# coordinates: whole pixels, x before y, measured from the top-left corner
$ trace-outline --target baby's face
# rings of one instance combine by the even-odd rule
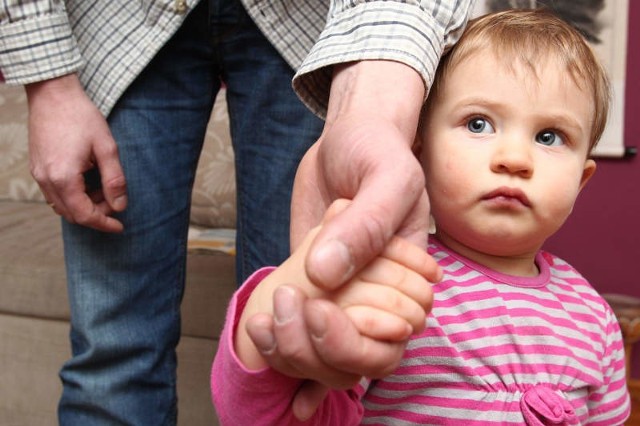
[[[477,251],[499,256],[509,256],[538,250],[544,241],[560,227],[570,213],[578,193],[595,170],[595,162],[587,160],[592,119],[594,112],[591,96],[576,85],[568,73],[551,60],[540,66],[536,75],[516,63],[509,69],[489,51],[480,51],[466,58],[450,72],[428,114],[422,138],[423,144],[421,159],[426,176],[432,211],[440,237],[451,245],[457,243]]]

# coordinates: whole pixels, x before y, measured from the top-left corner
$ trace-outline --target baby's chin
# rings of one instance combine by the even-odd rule
[[[544,239],[541,239],[539,234],[520,232],[506,228],[493,227],[480,232],[476,231],[447,233],[441,230],[437,230],[435,234],[436,238],[446,245],[462,254],[466,252],[496,257],[519,257],[535,255],[542,246]]]

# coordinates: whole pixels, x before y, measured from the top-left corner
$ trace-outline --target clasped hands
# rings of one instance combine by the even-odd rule
[[[363,377],[379,378],[389,375],[399,364],[410,336],[424,329],[426,317],[431,308],[432,298],[431,282],[439,281],[441,273],[436,263],[423,249],[397,237],[392,238],[382,253],[371,261],[344,285],[334,290],[324,290],[313,284],[305,273],[305,258],[314,239],[322,225],[310,232],[302,243],[289,258],[258,285],[247,302],[239,323],[235,346],[239,358],[247,368],[258,369],[268,365],[285,375],[305,379],[293,402],[293,414],[302,421],[311,417],[330,389],[350,389]],[[325,223],[345,208],[347,200],[338,200],[332,204],[324,218]]]

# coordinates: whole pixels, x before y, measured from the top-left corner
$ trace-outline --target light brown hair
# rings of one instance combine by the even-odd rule
[[[537,78],[537,70],[549,60],[560,61],[578,87],[592,94],[595,111],[591,128],[590,151],[597,144],[605,128],[610,102],[610,87],[607,75],[602,65],[583,36],[573,27],[550,12],[543,9],[519,10],[506,11],[485,15],[470,21],[459,41],[442,59],[436,72],[433,84],[425,105],[426,110],[439,97],[439,88],[453,69],[468,56],[488,48],[508,67],[518,64],[524,66]]]

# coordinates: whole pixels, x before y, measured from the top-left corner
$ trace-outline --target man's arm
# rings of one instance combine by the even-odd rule
[[[441,54],[456,42],[465,26],[475,0],[375,0],[363,2],[355,2],[348,0],[332,0],[324,29],[319,36],[294,77],[293,86],[304,103],[321,117],[326,115],[330,97],[330,89],[334,76],[333,67],[340,64],[365,61],[390,61],[404,64],[418,73],[426,88],[430,88]],[[388,83],[380,88],[394,90]]]
[[[421,168],[411,151],[421,107],[443,51],[455,42],[466,24],[473,0],[448,1],[370,2],[359,3],[337,0],[332,2],[326,27],[294,79],[294,85],[302,100],[316,112],[327,117],[324,133],[301,163],[294,187],[292,215],[292,246],[299,244],[301,235],[317,223],[329,204],[336,198],[353,199],[351,206],[326,226],[317,238],[307,260],[307,272],[314,282],[321,287],[334,288],[349,278],[379,252],[393,235],[400,235],[422,246],[426,246],[429,211]]]
[[[353,200],[348,208],[328,222],[316,238],[307,260],[307,272],[314,283],[325,288],[336,288],[383,249],[393,235],[399,235],[422,247],[426,246],[429,215],[428,202],[422,170],[411,149],[415,134],[424,93],[424,85],[417,72],[403,64],[387,61],[365,61],[336,67],[325,128],[321,138],[307,154],[299,167],[294,188],[292,210],[292,245],[297,246],[301,232],[319,220],[317,216],[336,198],[345,197]]]
[[[127,203],[125,178],[120,164],[116,145],[103,115],[86,95],[76,75],[72,74],[26,85],[29,110],[29,148],[31,172],[47,201],[56,213],[64,217],[67,221],[106,232],[122,232],[123,225],[110,215],[125,208]],[[85,173],[99,170],[100,184],[93,189],[85,180]]]
[[[344,197],[353,201],[350,207],[326,224],[316,238],[307,259],[307,275],[321,288],[337,288],[380,252],[392,235],[400,235],[424,247],[427,241],[429,209],[422,171],[411,150],[422,104],[430,86],[441,55],[445,49],[456,41],[465,26],[474,0],[397,2],[391,1],[354,2],[337,0],[332,3],[326,27],[294,79],[294,86],[303,101],[319,115],[326,115],[327,123],[320,139],[305,156],[296,175],[292,207],[292,247],[296,247],[307,230],[314,226],[334,199]],[[298,335],[317,326],[336,313],[336,307],[329,304],[322,310],[294,304],[295,316],[305,321],[290,322],[287,332],[265,323],[254,342],[263,349],[280,334]],[[310,417],[327,392],[318,382],[308,381],[298,392],[294,403],[302,417]],[[309,361],[299,354],[295,357],[285,352],[275,351],[269,360],[269,365],[303,365]],[[306,356],[337,367],[347,352],[335,350],[324,360],[307,347]],[[346,331],[337,328],[325,328],[321,339],[346,339]]]
[[[84,63],[72,33],[64,2],[54,2],[47,0],[29,0],[20,2],[4,2],[0,7],[0,71],[7,84],[25,84],[29,108],[29,152],[32,173],[53,210],[71,222],[108,232],[122,231],[122,224],[110,216],[114,212],[123,210],[126,205],[126,191],[124,177],[119,161],[115,142],[110,133],[105,119],[86,95],[75,73]],[[101,179],[100,188],[87,188],[83,174],[94,168],[99,170]]]

